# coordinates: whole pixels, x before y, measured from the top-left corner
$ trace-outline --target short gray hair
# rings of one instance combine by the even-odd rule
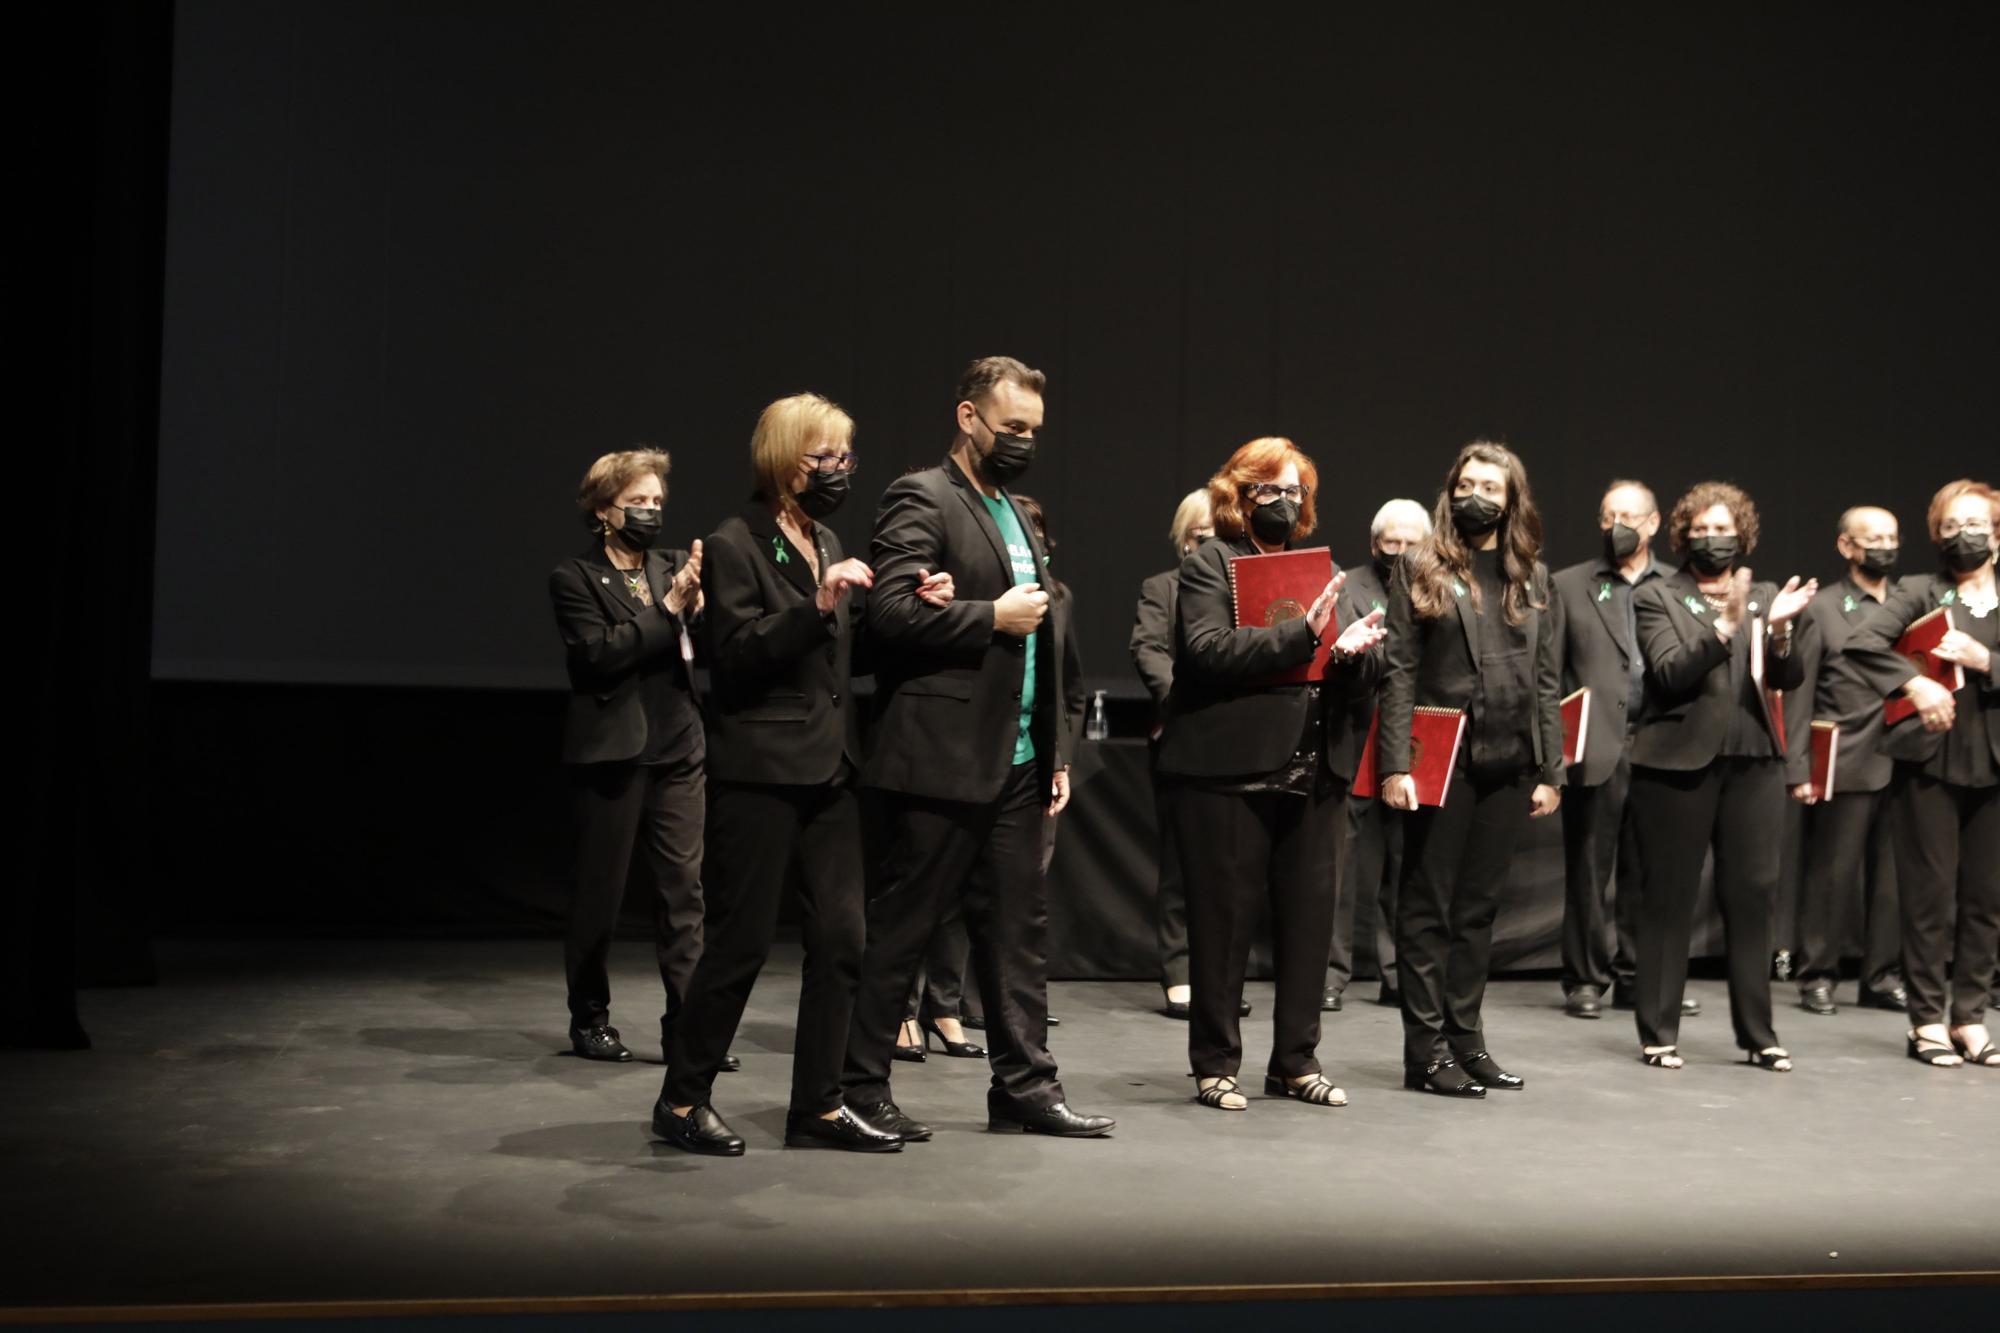
[[[1428,536],[1433,529],[1429,512],[1419,503],[1411,499],[1398,498],[1389,500],[1378,509],[1371,523],[1370,532],[1371,541],[1379,538],[1385,528],[1393,522],[1406,521],[1414,524],[1423,536]]]

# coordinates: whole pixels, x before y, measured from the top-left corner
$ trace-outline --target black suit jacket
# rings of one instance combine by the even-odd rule
[[[1795,646],[1794,655],[1802,655],[1803,683],[1784,701],[1787,736],[1786,781],[1794,787],[1811,780],[1811,724],[1815,721],[1834,721],[1840,728],[1835,780],[1836,794],[1884,790],[1893,774],[1893,762],[1883,749],[1886,731],[1881,697],[1873,692],[1846,653],[1848,642],[1866,615],[1879,605],[1846,577],[1825,584],[1801,617],[1812,622],[1817,634]]]
[[[1475,625],[1467,596],[1458,597],[1451,610],[1435,618],[1420,618],[1415,611],[1409,587],[1409,559],[1399,560],[1391,578],[1385,624],[1388,632],[1377,744],[1377,772],[1382,777],[1409,771],[1412,716],[1416,706],[1445,707],[1475,712],[1482,693]],[[1533,651],[1526,666],[1529,679],[1515,683],[1534,700],[1530,731],[1537,782],[1558,788],[1564,784],[1560,714],[1560,667],[1555,614],[1530,605],[1522,630]],[[1538,561],[1531,575],[1532,601],[1548,601],[1549,575]],[[1504,615],[1502,607],[1488,606],[1485,614]]]
[[[711,685],[709,701],[707,771],[712,777],[733,782],[816,784],[833,780],[844,758],[858,769],[861,754],[851,682],[856,635],[856,590],[825,615],[816,608],[814,575],[803,554],[783,535],[767,505],[755,501],[706,539],[702,572]],[[845,557],[838,538],[825,524],[816,524],[813,535],[821,571]]]
[[[1600,596],[1608,581],[1623,577],[1599,558],[1556,571],[1551,580],[1551,609],[1557,619],[1563,696],[1587,686],[1593,692],[1583,762],[1567,774],[1572,785],[1595,787],[1610,779],[1625,748],[1630,727],[1630,672],[1640,653],[1617,601]],[[1671,576],[1673,569],[1660,566],[1662,577]]]
[[[1187,558],[1180,569],[1174,676],[1156,762],[1161,773],[1195,777],[1251,777],[1272,773],[1287,764],[1304,732],[1311,692],[1306,685],[1254,686],[1246,682],[1310,662],[1318,644],[1303,616],[1271,627],[1236,627],[1227,561],[1256,553],[1255,545],[1246,538],[1233,541],[1210,539]],[[1323,753],[1330,770],[1344,781],[1351,779],[1365,732],[1354,731],[1349,697],[1370,692],[1380,669],[1380,646],[1348,663],[1335,663],[1319,692]]]
[[[548,579],[558,632],[565,645],[570,688],[561,754],[565,763],[617,762],[637,758],[645,748],[648,728],[639,688],[640,668],[666,655],[679,657],[682,620],[664,610],[666,594],[676,573],[689,557],[684,550],[648,551],[643,564],[654,600],[650,607],[638,603],[625,589],[622,572],[610,563],[599,540],[557,567]],[[699,701],[691,664],[685,664],[690,698]]]
[[[866,610],[877,684],[877,717],[872,751],[864,768],[864,783],[881,789],[958,802],[986,802],[997,798],[1011,770],[1025,668],[1025,640],[995,630],[992,603],[1013,586],[1012,564],[999,530],[978,492],[948,457],[941,466],[909,473],[890,484],[879,505],[870,549],[876,582]],[[1036,640],[1036,701],[1030,729],[1044,791],[1063,762],[1065,618],[1052,613],[1042,621]],[[921,570],[952,573],[956,598],[946,609],[933,608],[915,595]],[[1019,520],[1038,569],[1046,569],[1046,553],[1029,523]]]
[[[1737,710],[1749,708],[1766,728],[1763,711],[1750,693],[1750,635],[1747,623],[1726,645],[1714,634],[1715,613],[1709,609],[1691,572],[1684,569],[1665,579],[1653,581],[1635,591],[1634,607],[1641,650],[1646,659],[1645,704],[1630,756],[1634,765],[1686,772],[1707,767],[1720,755]],[[1816,626],[1804,618],[1795,624],[1793,648],[1786,658],[1765,651],[1766,688],[1792,692],[1805,682],[1805,661],[1819,632]],[[1775,584],[1753,582],[1748,599],[1752,617],[1764,615],[1776,593]]]
[[[1917,672],[1915,666],[1894,652],[1894,645],[1912,622],[1940,606],[1957,606],[1956,581],[1940,575],[1930,574],[1903,577],[1884,603],[1869,610],[1848,641],[1847,654],[1878,702],[1899,691]],[[1885,729],[1884,752],[1893,758],[1923,764],[1938,755],[1947,733],[1926,732],[1914,716]],[[2000,670],[1983,676],[1966,670],[1967,689],[1979,689],[1984,695],[1986,724],[1996,761],[2000,761]],[[1963,628],[1963,608],[1954,612],[1954,624]]]
[[[1128,647],[1134,666],[1152,698],[1157,712],[1163,712],[1173,681],[1175,636],[1178,614],[1179,572],[1178,568],[1149,576],[1143,581]]]

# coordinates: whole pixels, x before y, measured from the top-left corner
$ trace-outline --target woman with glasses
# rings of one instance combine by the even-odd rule
[[[1937,1068],[1969,1063],[2000,1068],[2000,1055],[1984,1022],[2000,950],[2000,671],[2000,614],[1996,614],[1996,524],[2000,524],[2000,492],[1984,483],[1963,478],[1939,489],[1928,508],[1928,530],[1939,556],[1939,573],[1905,577],[1864,621],[1848,644],[1847,655],[1879,694],[1906,698],[1917,713],[1889,727],[1883,750],[1897,761],[1890,799],[1903,933],[1903,968],[1912,1028],[1906,1036],[1909,1057]],[[1933,654],[1963,672],[1964,685],[1954,691],[1920,671],[1893,646],[1913,622],[1942,609],[1953,624]]]
[[[839,1078],[864,941],[863,862],[855,779],[860,761],[856,712],[850,684],[862,614],[854,599],[873,583],[869,566],[844,554],[837,536],[822,522],[845,501],[856,465],[851,417],[818,394],[776,400],[762,412],[751,442],[754,498],[707,540],[702,575],[712,676],[708,731],[709,814],[704,879],[706,942],[668,1051],[668,1071],[654,1115],[655,1132],[679,1148],[712,1155],[740,1156],[745,1145],[710,1104],[711,1089],[773,941],[783,886],[794,868],[803,894],[804,961],[785,1144],[873,1152],[899,1150],[902,1140],[867,1127],[842,1107]],[[939,607],[952,599],[949,577],[929,577],[918,594]]]
[[[1345,794],[1362,740],[1349,723],[1348,693],[1369,688],[1378,666],[1382,612],[1372,612],[1339,632],[1332,649],[1333,668],[1324,683],[1269,684],[1269,678],[1311,662],[1329,632],[1343,575],[1335,574],[1300,616],[1268,625],[1237,626],[1230,573],[1231,558],[1290,550],[1315,529],[1313,462],[1285,438],[1255,439],[1236,451],[1208,485],[1216,537],[1185,557],[1180,572],[1173,675],[1157,757],[1157,770],[1172,779],[1172,824],[1187,888],[1190,996],[1189,1052],[1198,1103],[1229,1112],[1248,1108],[1237,1079],[1242,1057],[1239,1013],[1253,923],[1262,898],[1270,900],[1276,976],[1273,1036],[1264,1092],[1324,1108],[1346,1105],[1346,1094],[1324,1075],[1316,1054],[1336,895]]]

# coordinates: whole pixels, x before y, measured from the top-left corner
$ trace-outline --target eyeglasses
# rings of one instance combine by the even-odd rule
[[[842,454],[819,453],[803,454],[803,459],[813,471],[824,473],[844,472],[850,474],[857,472],[859,465],[858,454],[851,451]]]
[[[1252,483],[1245,488],[1248,496],[1259,504],[1272,503],[1280,499],[1286,499],[1300,504],[1310,492],[1310,487],[1299,484],[1285,486],[1272,483]]]

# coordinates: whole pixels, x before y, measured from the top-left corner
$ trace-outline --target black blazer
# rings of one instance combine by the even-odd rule
[[[867,631],[873,640],[877,687],[875,735],[863,776],[868,786],[945,800],[983,803],[997,798],[1011,770],[1025,668],[1024,640],[994,630],[991,604],[1013,586],[1012,564],[997,526],[978,493],[949,457],[941,466],[905,474],[889,486],[879,505],[870,549],[876,582],[867,606]],[[1043,791],[1063,764],[1065,617],[1050,613],[1035,636],[1037,691],[1031,731]],[[916,596],[920,570],[953,574],[955,599],[946,609],[934,608]],[[1046,569],[1046,552],[1027,520],[1019,519],[1038,569]]]
[[[817,586],[806,558],[782,533],[768,506],[757,500],[726,522],[706,540],[702,570],[711,685],[707,722],[707,773],[719,780],[750,783],[821,784],[836,777],[843,757],[858,769],[861,755],[857,714],[850,681],[855,650],[858,588],[826,615],[815,606]],[[815,524],[813,535],[821,571],[845,557],[838,538],[825,524]]]
[[[1049,618],[1061,617],[1060,637],[1063,655],[1062,673],[1062,732],[1058,748],[1065,764],[1072,761],[1083,738],[1089,696],[1084,687],[1078,640],[1075,631],[1075,605],[1073,592],[1065,585],[1060,594],[1056,595],[1054,579],[1050,578],[1044,585],[1051,593]]]
[[[1870,792],[1884,790],[1893,774],[1893,761],[1882,749],[1886,731],[1881,696],[1874,693],[1846,654],[1848,642],[1868,612],[1879,605],[1846,577],[1826,583],[1802,616],[1815,624],[1817,635],[1794,646],[1794,655],[1802,655],[1803,684],[1785,697],[1787,738],[1786,782],[1794,787],[1811,780],[1811,723],[1831,720],[1840,727],[1835,783],[1836,793]]]
[[[1254,543],[1244,539],[1206,541],[1181,565],[1173,681],[1156,762],[1160,772],[1189,777],[1253,777],[1275,772],[1287,763],[1305,729],[1310,692],[1306,685],[1251,686],[1248,681],[1306,663],[1318,645],[1304,617],[1269,627],[1236,627],[1228,571],[1229,558],[1256,554]],[[1323,753],[1330,770],[1345,782],[1352,777],[1365,731],[1354,730],[1349,697],[1370,692],[1380,671],[1380,646],[1347,663],[1336,663],[1319,691]]]
[[[1386,660],[1386,648],[1379,646],[1370,652],[1373,660],[1366,669],[1365,677],[1359,678],[1343,694],[1343,704],[1347,712],[1347,725],[1356,740],[1353,762],[1345,772],[1350,777],[1359,764],[1360,752],[1379,701]],[[1347,579],[1338,600],[1338,624],[1342,629],[1379,608],[1386,613],[1388,590],[1371,564],[1346,568]]]
[[[1377,745],[1377,771],[1381,777],[1409,771],[1412,716],[1417,706],[1475,710],[1481,684],[1474,624],[1467,597],[1459,597],[1451,611],[1431,619],[1416,615],[1410,589],[1410,560],[1398,560],[1391,579],[1385,623],[1387,637]],[[1564,784],[1560,714],[1560,667],[1556,615],[1531,605],[1521,629],[1532,650],[1522,691],[1532,693],[1534,705],[1530,728],[1537,782],[1557,788]],[[1538,561],[1531,574],[1532,600],[1548,601],[1549,575]],[[1502,607],[1486,607],[1487,614],[1503,615]]]
[[[1854,629],[1846,647],[1848,656],[1878,702],[1899,691],[1917,673],[1914,665],[1894,652],[1894,645],[1912,622],[1939,606],[1957,606],[1956,581],[1938,574],[1903,577],[1883,604],[1872,608]],[[1894,759],[1924,764],[1937,756],[1948,733],[1925,731],[1920,720],[1909,718],[1885,729],[1884,752]],[[2000,670],[1983,676],[1967,670],[1967,689],[1982,690],[1986,725],[1996,761],[2000,761]],[[1963,608],[1953,614],[1954,625],[1964,629]]]
[[[638,687],[641,667],[667,655],[679,657],[683,619],[665,611],[665,597],[674,576],[689,557],[684,550],[648,551],[643,564],[654,600],[650,607],[640,604],[624,589],[623,574],[611,564],[600,541],[594,540],[586,550],[553,569],[548,581],[558,632],[565,645],[569,689],[561,756],[565,763],[617,762],[637,758],[645,748],[648,727]],[[690,699],[699,700],[691,664],[685,664]]]
[[[1563,696],[1587,686],[1593,692],[1583,763],[1567,775],[1574,786],[1595,787],[1610,779],[1624,750],[1630,725],[1630,673],[1640,654],[1616,600],[1599,598],[1608,581],[1623,576],[1600,559],[1575,564],[1553,574],[1551,581],[1551,609],[1557,617]],[[1675,572],[1669,567],[1659,566],[1663,578]]]
[[[1768,730],[1763,711],[1750,694],[1748,625],[1725,644],[1714,633],[1715,613],[1706,606],[1693,573],[1685,569],[1635,590],[1634,607],[1641,650],[1646,660],[1645,703],[1630,755],[1633,765],[1680,771],[1704,769],[1720,755],[1737,710],[1749,708]],[[1804,683],[1806,658],[1818,636],[1818,628],[1803,616],[1795,625],[1792,649],[1786,658],[1765,651],[1766,688],[1791,691]],[[1748,599],[1751,616],[1759,615],[1777,593],[1773,583],[1753,582]]]
[[[1129,643],[1129,650],[1134,666],[1152,698],[1157,712],[1163,711],[1173,683],[1174,653],[1179,594],[1179,572],[1178,568],[1149,576],[1142,583]]]

